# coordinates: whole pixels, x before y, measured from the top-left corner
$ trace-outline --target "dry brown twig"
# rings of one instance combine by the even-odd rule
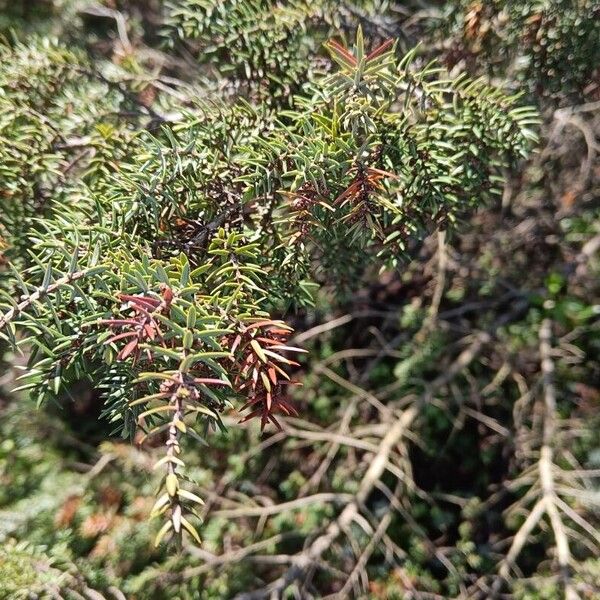
[[[259,600],[269,598],[280,598],[283,591],[299,581],[306,586],[309,582],[306,573],[321,563],[322,557],[331,547],[342,533],[347,533],[351,525],[359,516],[371,492],[377,487],[384,472],[389,464],[390,455],[406,434],[418,416],[422,406],[431,401],[435,392],[447,384],[471,363],[490,339],[490,335],[486,333],[476,334],[467,349],[463,350],[447,370],[432,382],[428,390],[415,402],[399,414],[395,420],[390,423],[375,455],[361,480],[358,490],[342,509],[337,518],[331,521],[323,533],[317,537],[300,553],[295,556],[288,569],[277,579],[263,588],[238,595],[235,600]],[[380,531],[381,521],[375,530]],[[385,534],[385,527],[380,535]]]
[[[555,450],[557,430],[556,417],[556,390],[554,382],[554,374],[555,368],[552,356],[552,323],[550,319],[544,319],[539,330],[539,344],[543,391],[542,436],[539,458],[536,466],[537,477],[530,489],[517,505],[522,506],[532,499],[536,499],[527,517],[515,535],[507,554],[500,566],[499,577],[492,586],[492,597],[496,597],[505,581],[510,578],[510,571],[515,568],[518,558],[535,528],[540,525],[545,515],[548,519],[555,541],[559,574],[566,600],[576,600],[580,598],[571,580],[571,565],[572,559],[568,533],[559,508],[567,515],[577,514],[558,496],[557,474],[558,468],[555,464]],[[576,519],[581,526],[582,519]]]

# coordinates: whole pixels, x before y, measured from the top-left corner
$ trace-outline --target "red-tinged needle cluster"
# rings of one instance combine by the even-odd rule
[[[121,330],[106,341],[106,344],[127,340],[126,344],[121,348],[117,356],[117,360],[124,360],[132,355],[134,363],[138,361],[141,353],[140,345],[148,341],[153,341],[163,337],[155,317],[158,314],[168,314],[173,298],[173,292],[168,286],[164,285],[161,290],[162,298],[139,295],[118,294],[118,299],[128,305],[132,310],[132,314],[129,318],[117,319],[107,319],[100,322],[109,326],[112,330]],[[152,358],[150,351],[146,349],[147,358],[150,362]]]
[[[358,62],[356,57],[343,46],[335,40],[330,40],[324,45],[328,48],[336,62],[347,69],[352,70],[358,68]],[[393,48],[394,44],[394,39],[388,39],[363,58],[366,65],[375,60]]]
[[[262,430],[270,421],[280,430],[281,426],[273,413],[279,413],[285,415],[298,415],[297,411],[286,399],[287,395],[285,389],[289,385],[299,385],[298,382],[291,381],[289,376],[284,369],[285,366],[299,366],[296,362],[285,357],[281,353],[305,351],[287,344],[292,329],[280,321],[262,320],[246,326],[244,332],[239,334],[232,341],[231,352],[238,357],[238,371],[234,380],[234,388],[247,396],[248,400],[241,410],[251,410],[240,422],[245,422],[254,418],[260,418]]]
[[[325,200],[324,196],[317,192],[312,184],[305,184],[294,192],[281,191],[286,198],[286,204],[289,210],[290,216],[290,221],[295,231],[288,243],[293,244],[300,240],[301,241],[308,237],[313,229],[320,227],[319,222],[312,214],[313,210],[316,206],[320,206],[328,210],[332,210]]]
[[[356,168],[356,174],[352,182],[345,191],[340,194],[333,203],[342,207],[350,205],[351,209],[349,214],[341,220],[352,223],[364,218],[377,209],[371,199],[372,194],[379,191],[383,188],[381,181],[385,178],[398,179],[397,175],[372,167],[366,167],[360,164]]]
[[[267,319],[254,319],[241,322],[237,333],[226,336],[221,345],[230,351],[233,361],[231,369],[234,390],[248,399],[241,410],[249,410],[241,422],[260,417],[262,430],[270,421],[280,430],[281,425],[274,414],[297,415],[297,411],[288,401],[287,386],[300,384],[291,380],[286,368],[300,365],[285,355],[306,351],[289,345],[288,341],[293,330],[283,322]],[[164,346],[166,342],[160,329],[158,315],[168,316],[174,295],[170,288],[164,285],[159,296],[119,294],[118,299],[131,310],[131,314],[123,318],[106,319],[100,322],[110,327],[114,334],[105,343],[125,342],[117,354],[118,361],[132,358],[135,365],[144,351],[148,361],[152,363],[152,351],[143,344],[156,341]],[[223,380],[211,378],[193,379],[194,383],[206,385],[225,385]],[[155,399],[166,399],[170,391],[163,387]]]
[[[359,168],[356,175],[353,181],[347,189],[335,199],[335,203],[343,206],[349,202],[357,201],[364,201],[372,191],[382,190],[381,180],[387,178],[398,179],[397,175],[372,167]]]

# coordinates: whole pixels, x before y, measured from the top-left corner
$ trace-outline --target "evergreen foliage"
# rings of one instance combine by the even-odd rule
[[[522,2],[518,0],[495,0],[491,2],[467,0],[446,3],[446,31],[456,40],[449,49],[449,58],[452,63],[465,58],[474,59],[490,72],[505,71],[512,80],[539,97],[560,97],[581,98],[582,93],[597,72],[597,66],[600,59],[600,7],[595,0],[538,0],[530,2]]]
[[[292,112],[255,108],[240,100],[230,106],[189,108],[174,125],[166,124],[152,134],[139,131],[119,154],[120,136],[89,110],[93,90],[82,89],[68,111],[63,104],[75,94],[68,83],[90,78],[83,63],[67,50],[47,43],[7,50],[5,81],[13,82],[15,94],[4,98],[7,114],[20,107],[45,123],[44,143],[34,143],[39,132],[35,122],[10,131],[16,142],[4,144],[9,153],[15,144],[34,154],[6,162],[8,187],[21,195],[10,199],[18,212],[3,227],[23,238],[11,221],[30,224],[28,266],[14,277],[23,294],[20,303],[7,298],[1,323],[12,343],[33,348],[21,390],[29,390],[41,405],[83,379],[104,392],[107,417],[126,435],[133,435],[137,421],[152,435],[167,432],[164,487],[153,512],[169,516],[156,541],[169,531],[197,533],[187,516],[186,506],[202,500],[180,484],[180,436],[200,436],[221,424],[219,413],[228,405],[232,393],[245,396],[250,415],[278,425],[275,413],[297,414],[284,397],[289,377],[284,368],[295,363],[283,354],[300,350],[285,344],[291,329],[270,317],[270,311],[285,303],[310,302],[310,287],[326,274],[331,280],[342,255],[360,274],[370,260],[395,267],[412,239],[437,226],[449,226],[466,210],[484,201],[502,170],[534,140],[535,112],[481,82],[462,77],[448,81],[435,66],[413,67],[410,53],[398,61],[392,41],[367,52],[360,28],[352,53],[334,40],[327,45],[340,70],[316,81],[309,94],[296,98]],[[73,139],[95,150],[102,137],[106,147],[74,169],[67,153],[56,155],[57,134],[70,152]],[[40,210],[34,187],[55,207],[41,222],[35,219]],[[54,124],[52,111],[41,113],[47,104],[70,120]],[[39,183],[26,171],[33,162],[41,169]],[[101,73],[96,90],[108,87]],[[112,99],[105,88],[101,104]],[[70,123],[84,125],[73,131]]]
[[[600,52],[598,2],[553,0],[444,2],[439,9],[379,0],[187,0],[151,1],[35,0],[29,6],[2,6],[0,53],[0,341],[10,393],[0,399],[0,542],[0,598],[140,598],[395,597],[533,598],[594,597],[599,580],[596,525],[598,445],[592,406],[597,405],[598,173],[595,162],[600,127],[594,78]]]

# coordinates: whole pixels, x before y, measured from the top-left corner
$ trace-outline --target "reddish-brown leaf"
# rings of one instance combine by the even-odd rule
[[[275,370],[276,369],[272,367],[274,366],[270,366],[267,371],[270,379],[273,384],[277,384],[277,375]]]
[[[124,332],[116,335],[107,340],[105,343],[106,344],[112,343],[121,339],[132,337],[137,337],[139,332],[135,331],[127,331],[129,332]]]
[[[271,325],[279,324],[278,322],[271,320],[265,320],[261,321],[255,322],[246,327],[246,330],[249,331],[256,328],[261,327],[263,327]]]
[[[138,345],[138,341],[139,340],[135,339],[126,344],[117,356],[117,360],[124,360],[134,352]]]
[[[369,167],[367,170],[369,174],[373,173],[380,177],[377,178],[379,178],[386,177],[398,180],[399,178],[397,175],[390,172],[378,169],[373,167]]]
[[[349,66],[355,67],[357,65],[357,61],[355,57],[345,48],[335,40],[330,40],[325,44],[330,50],[334,54],[343,62]]]
[[[355,194],[359,191],[361,183],[363,183],[359,181],[355,181],[341,194],[335,199],[334,203],[337,204],[341,202],[348,197]]]
[[[119,299],[125,302],[129,302],[136,306],[140,306],[151,309],[156,309],[160,303],[158,299],[141,296],[136,296],[124,294],[119,294]]]
[[[376,58],[384,53],[392,47],[394,43],[394,39],[388,39],[366,56],[366,60],[367,62]]]

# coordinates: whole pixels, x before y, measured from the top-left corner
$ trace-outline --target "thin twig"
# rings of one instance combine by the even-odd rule
[[[83,278],[91,273],[97,274],[102,267],[97,266],[68,274],[58,279],[53,283],[39,288],[34,292],[24,298],[21,302],[5,313],[0,318],[0,331],[10,322],[16,318],[29,307],[46,296],[56,291],[62,287]]]

